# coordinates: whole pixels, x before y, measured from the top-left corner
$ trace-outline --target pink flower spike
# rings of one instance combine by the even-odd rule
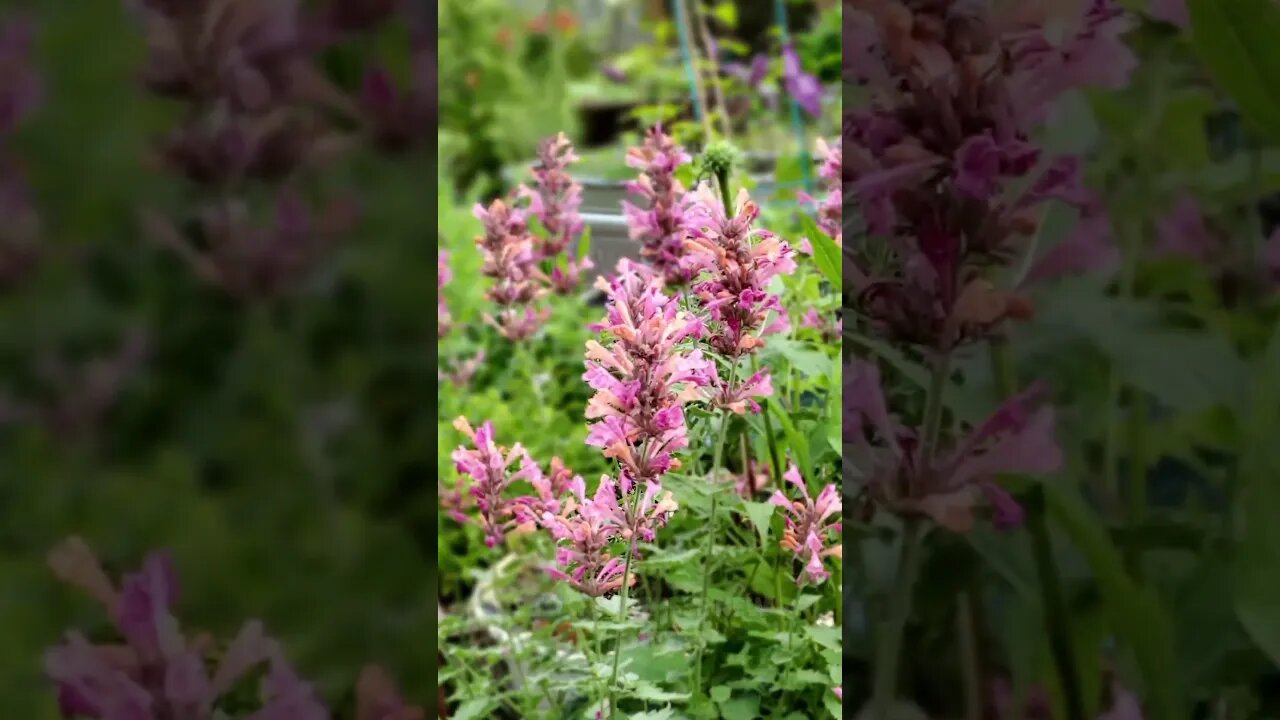
[[[842,558],[842,546],[838,538],[841,532],[842,501],[837,486],[829,483],[819,494],[816,500],[811,497],[806,484],[793,463],[784,474],[784,479],[799,490],[801,499],[792,500],[780,490],[774,491],[768,502],[784,510],[786,526],[780,546],[793,552],[805,562],[805,569],[796,582],[820,584],[830,577],[821,560],[827,556]]]

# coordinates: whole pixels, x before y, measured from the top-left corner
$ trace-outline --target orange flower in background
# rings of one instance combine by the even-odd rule
[[[514,42],[514,36],[512,30],[506,26],[498,29],[495,38],[496,43],[505,49],[510,49]]]
[[[468,71],[465,76],[465,81],[468,87],[473,89],[479,84],[479,76],[478,72],[473,70],[474,71]]]
[[[553,27],[557,32],[567,34],[575,31],[578,27],[578,22],[576,17],[570,10],[563,9],[557,10],[551,18],[546,12],[535,17],[529,22],[528,28],[531,33],[542,34],[548,32],[549,27]]]

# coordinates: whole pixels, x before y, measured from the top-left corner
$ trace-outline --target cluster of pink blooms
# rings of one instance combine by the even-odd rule
[[[871,498],[898,513],[927,516],[941,526],[957,532],[967,531],[973,524],[973,507],[984,501],[990,507],[996,527],[1009,528],[1021,524],[1023,512],[1018,504],[994,479],[1003,474],[1047,474],[1059,469],[1064,459],[1054,437],[1054,413],[1041,387],[1035,386],[1008,399],[978,427],[936,459],[923,464],[919,457],[921,434],[892,419],[882,392],[879,371],[873,363],[855,359],[845,370],[843,434],[847,461],[862,471]]]
[[[599,448],[621,467],[617,478],[602,477],[593,496],[587,497],[585,483],[554,458],[546,475],[519,444],[508,450],[495,444],[491,422],[475,430],[461,417],[454,425],[472,440],[472,448],[459,447],[452,455],[459,472],[472,480],[470,489],[489,547],[501,543],[508,533],[544,527],[558,543],[557,565],[548,571],[587,595],[600,596],[621,588],[625,562],[611,553],[614,540],[651,541],[677,507],[669,492],[662,491],[661,476],[681,464],[674,454],[689,446],[683,405],[700,398],[698,390],[710,383],[715,367],[697,350],[685,351],[680,346],[684,340],[698,337],[704,327],[698,317],[678,309],[676,301],[662,293],[663,280],[647,267],[621,260],[614,278],[597,282],[609,299],[606,319],[595,328],[609,337],[608,346],[594,339],[587,344],[584,379],[595,391],[585,413],[592,422],[586,443]],[[461,491],[441,489],[442,499],[455,519],[465,523]],[[511,497],[510,488],[522,479],[532,485],[537,496]]]
[[[442,363],[438,371],[438,380],[446,381],[458,388],[465,388],[469,386],[476,373],[482,367],[487,356],[484,350],[478,350],[473,356],[454,360],[447,371]]]
[[[494,284],[487,293],[487,298],[497,306],[497,315],[485,315],[486,322],[496,327],[503,336],[513,342],[521,342],[531,337],[549,316],[549,309],[536,307],[536,302],[546,294],[545,276],[537,266],[533,237],[528,228],[526,211],[496,199],[487,209],[480,205],[475,206],[474,215],[483,222],[484,232],[475,240],[483,255],[482,274],[494,280]]]
[[[261,720],[328,720],[329,714],[310,685],[301,679],[286,660],[278,644],[265,635],[260,622],[248,622],[226,648],[218,662],[212,662],[215,641],[207,636],[186,637],[172,613],[178,601],[178,585],[169,557],[159,553],[151,555],[138,572],[127,575],[117,590],[86,543],[74,537],[57,547],[50,555],[51,566],[61,579],[87,592],[106,608],[126,645],[95,645],[78,632],[70,631],[63,643],[48,650],[43,661],[46,674],[56,685],[59,705],[64,716],[111,720],[144,720],[162,718],[209,720],[221,716],[218,703],[260,666],[267,668],[261,683],[261,706],[252,717]]]
[[[449,266],[449,253],[444,250],[438,250],[438,283],[437,287],[438,301],[438,338],[444,338],[452,329],[452,319],[443,291],[444,287],[452,280],[452,273]]]
[[[800,499],[792,500],[780,490],[775,490],[767,502],[782,509],[785,513],[786,526],[780,545],[794,553],[806,563],[798,582],[821,584],[830,576],[823,563],[823,557],[843,557],[843,546],[837,537],[842,531],[842,503],[838,488],[833,484],[826,485],[816,498],[812,497],[805,481],[794,464],[784,474],[784,479],[800,491]]]
[[[626,183],[626,190],[642,198],[646,207],[640,207],[624,201],[623,210],[628,222],[630,238],[642,244],[641,255],[647,263],[658,271],[670,286],[683,285],[691,280],[693,273],[682,260],[685,254],[684,239],[687,232],[689,202],[685,188],[675,176],[677,169],[691,162],[691,156],[657,125],[648,132],[642,145],[628,150],[626,159],[627,165],[641,171],[638,179]]]
[[[1138,61],[1122,39],[1133,23],[1112,0],[1027,8],[1015,4],[996,10],[983,3],[924,0],[878,0],[846,17],[845,73],[870,91],[870,105],[847,114],[845,131],[852,193],[867,233],[886,254],[870,253],[871,242],[861,243],[845,266],[856,292],[855,309],[887,340],[943,356],[962,344],[986,340],[1002,332],[1008,321],[1028,318],[1033,309],[1017,289],[997,289],[988,277],[990,269],[1020,263],[1047,203],[1053,200],[1075,209],[1080,217],[1074,232],[1034,264],[1026,280],[1041,281],[1071,272],[1111,270],[1118,258],[1099,196],[1082,185],[1080,157],[1047,154],[1031,140],[1064,92],[1083,87],[1123,88]],[[1053,413],[1036,387],[1008,400],[987,422],[938,458],[920,458],[924,433],[902,427],[888,416],[876,367],[860,360],[845,371],[845,440],[847,451],[862,455],[855,466],[867,482],[868,496],[896,512],[928,516],[949,529],[964,530],[972,524],[972,508],[985,499],[999,526],[1019,523],[1022,509],[992,479],[1002,473],[1048,473],[1062,462],[1053,435]]]
[[[766,289],[775,277],[792,273],[796,268],[794,251],[788,243],[769,231],[751,227],[761,212],[743,189],[739,191],[731,217],[712,189],[704,185],[696,193],[698,218],[685,240],[689,264],[701,273],[690,290],[708,316],[706,342],[735,368],[740,360],[762,348],[766,336],[789,329],[789,320],[778,296]],[[760,406],[755,399],[772,395],[771,377],[767,369],[757,371],[747,379],[721,378],[711,364],[712,405],[740,414],[749,409],[759,413]]]
[[[215,720],[243,711],[246,697],[255,698],[253,711],[245,717],[255,720],[327,720],[331,716],[310,684],[300,678],[285,657],[279,644],[265,635],[261,622],[249,621],[225,647],[208,634],[184,635],[173,613],[179,599],[179,586],[169,555],[153,552],[137,572],[126,575],[118,588],[110,579],[88,544],[74,536],[57,545],[48,558],[55,576],[97,600],[107,611],[124,644],[94,644],[78,631],[69,631],[64,642],[46,651],[43,670],[55,685],[59,709],[64,716],[94,720]],[[424,709],[407,705],[387,673],[375,666],[367,666],[356,683],[356,720],[425,720]],[[251,683],[256,689],[249,694],[240,691]]]
[[[538,149],[538,163],[533,167],[534,188],[521,188],[520,194],[530,200],[529,212],[538,218],[546,232],[546,236],[538,239],[535,250],[540,259],[553,258],[568,249],[573,241],[581,235],[584,226],[579,212],[582,188],[568,173],[567,167],[579,159],[565,133],[559,134],[540,143]]]
[[[508,448],[496,445],[492,423],[487,421],[475,430],[464,417],[455,419],[454,427],[470,439],[472,448],[458,447],[451,455],[459,474],[470,478],[469,493],[478,512],[478,522],[485,534],[485,545],[494,547],[504,542],[507,535],[513,532],[529,532],[535,529],[539,520],[547,513],[554,514],[560,511],[560,498],[575,479],[559,458],[553,459],[550,473],[545,475],[520,443]],[[513,485],[522,480],[532,485],[539,496],[510,497],[508,492]],[[455,508],[450,510],[451,517],[460,522],[466,522],[468,517]],[[460,499],[454,498],[455,504],[461,506]]]
[[[798,199],[801,203],[814,205],[817,210],[817,224],[828,237],[832,238],[837,246],[842,246],[842,209],[843,205],[842,182],[842,150],[839,141],[829,144],[821,138],[817,141],[817,156],[823,160],[819,173],[826,187],[826,193],[820,201],[805,193],[798,193]],[[796,245],[803,252],[811,255],[812,249],[809,240],[805,239]]]
[[[593,267],[590,258],[572,259],[569,251],[583,232],[584,224],[579,213],[582,187],[568,174],[567,167],[578,159],[567,137],[562,133],[539,144],[538,163],[533,170],[535,185],[518,187],[513,201],[494,200],[488,208],[477,204],[473,213],[484,223],[484,233],[476,241],[484,256],[484,274],[496,282],[487,295],[499,308],[497,316],[485,318],[512,342],[527,340],[549,318],[549,310],[535,307],[535,303],[550,290],[562,295],[572,294],[580,286],[583,272]],[[534,232],[529,223],[530,215],[536,217],[545,231],[545,237]]]
[[[571,256],[577,239],[582,235],[584,224],[579,212],[582,188],[568,173],[568,166],[579,160],[570,142],[563,132],[538,144],[538,163],[533,167],[534,187],[522,186],[516,193],[529,201],[528,212],[537,217],[546,233],[544,237],[534,236],[534,252],[537,262],[551,266],[547,273],[547,280],[551,289],[559,295],[570,295],[580,287],[582,271],[593,268],[591,260],[585,257],[577,261]]]
[[[621,466],[620,480],[623,492],[630,492],[633,481],[654,482],[664,473],[680,466],[673,454],[689,446],[683,406],[699,397],[698,389],[707,386],[714,376],[714,365],[698,350],[685,351],[679,347],[682,340],[699,337],[705,328],[699,317],[679,309],[675,299],[663,294],[663,281],[651,269],[622,259],[613,278],[599,280],[596,286],[608,295],[607,318],[594,328],[613,338],[608,348],[595,339],[587,342],[585,382],[596,392],[588,402],[586,416],[591,422],[587,444],[602,448],[606,457],[616,460]]]
[[[1172,209],[1157,224],[1157,235],[1154,249],[1156,257],[1176,257],[1190,260],[1217,273],[1221,277],[1234,276],[1256,281],[1261,285],[1280,289],[1280,229],[1275,230],[1259,247],[1256,256],[1244,255],[1228,241],[1227,233],[1213,226],[1194,197],[1190,195],[1181,195],[1176,200]]]
[[[833,342],[839,339],[843,333],[842,317],[837,316],[833,321],[824,317],[817,309],[811,308],[806,311],[799,326],[817,331],[825,342]]]
[[[973,315],[974,288],[986,266],[1010,263],[1024,253],[1045,203],[1054,199],[1077,209],[1091,233],[1068,238],[1087,247],[1111,241],[1105,223],[1092,222],[1103,212],[1098,196],[1081,185],[1079,157],[1046,155],[1029,139],[1064,92],[1081,87],[1123,87],[1137,60],[1121,38],[1132,22],[1111,0],[1089,0],[1070,17],[1048,18],[1047,5],[1033,11],[1011,3],[1006,14],[997,14],[982,3],[923,0],[881,0],[847,17],[846,73],[871,92],[870,106],[846,114],[845,138],[851,149],[847,162],[852,191],[868,234],[885,239],[894,259],[886,265],[861,256],[851,269],[860,309],[883,334],[900,341],[944,350],[988,335],[1006,318],[1019,316],[1025,303],[1011,293],[983,291],[983,313]],[[1081,254],[1063,249],[1056,258]]]

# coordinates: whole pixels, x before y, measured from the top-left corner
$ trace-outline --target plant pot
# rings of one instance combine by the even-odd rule
[[[584,102],[578,105],[577,110],[583,134],[581,144],[582,148],[594,148],[607,146],[616,142],[623,132],[636,129],[636,122],[630,117],[630,113],[638,104],[633,101],[604,101],[596,100]]]

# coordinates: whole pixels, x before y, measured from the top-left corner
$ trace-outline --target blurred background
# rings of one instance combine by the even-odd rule
[[[0,707],[5,718],[56,718],[52,687],[41,677],[41,652],[74,626],[95,639],[110,628],[100,607],[51,576],[44,555],[57,540],[76,532],[98,551],[111,574],[135,569],[151,549],[171,549],[181,582],[180,617],[185,627],[230,637],[247,618],[262,618],[307,678],[315,679],[338,717],[352,717],[351,686],[366,661],[385,664],[410,698],[427,698],[433,666],[430,575],[434,501],[426,492],[435,453],[427,419],[434,391],[426,284],[433,251],[426,132],[433,122],[435,61],[424,4],[351,1],[177,3],[204,19],[209,40],[194,57],[182,53],[165,1],[0,2]]]

